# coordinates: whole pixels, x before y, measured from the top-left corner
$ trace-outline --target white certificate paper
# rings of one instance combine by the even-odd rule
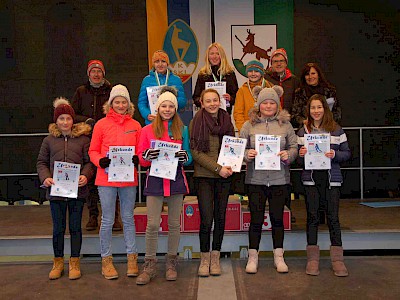
[[[149,175],[152,176],[171,180],[175,180],[178,164],[179,158],[175,157],[175,153],[181,149],[181,145],[176,143],[162,141],[156,140],[154,144],[154,149],[159,149],[160,151],[158,158],[153,160],[152,161]]]
[[[220,108],[226,110],[227,105],[226,102],[227,102],[223,97],[222,95],[226,94],[226,82],[220,81],[216,81],[218,82],[205,82],[205,89],[209,89],[210,88],[215,89],[218,93],[220,97]]]
[[[325,156],[325,153],[330,151],[330,134],[305,134],[304,136],[305,144],[306,149],[307,147],[307,152],[305,156],[305,170],[316,170],[331,169],[331,159]]]
[[[245,150],[247,142],[247,139],[233,137],[231,136],[223,136],[221,147],[217,163],[222,166],[228,167],[232,167],[233,172],[240,172],[243,160]]]
[[[156,86],[148,87],[146,88],[151,114],[156,115],[157,113],[157,109],[156,111],[155,105],[157,101],[160,94],[162,88],[166,86],[164,85],[160,86]]]
[[[78,198],[78,185],[80,173],[80,164],[74,164],[65,162],[55,161],[54,164],[54,168],[53,175],[54,185],[51,186],[50,195],[55,196],[71,198]]]
[[[255,159],[255,170],[281,170],[280,156],[277,155],[280,151],[280,136],[274,135],[267,135],[255,134],[255,149],[257,152]]]
[[[135,153],[135,146],[109,146],[109,157],[111,160],[108,170],[108,182],[134,182],[134,165],[132,161],[132,158]]]

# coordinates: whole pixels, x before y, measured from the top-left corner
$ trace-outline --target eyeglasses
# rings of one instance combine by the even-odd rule
[[[284,63],[287,61],[283,59],[281,60],[272,60],[273,65],[274,64],[279,63]]]

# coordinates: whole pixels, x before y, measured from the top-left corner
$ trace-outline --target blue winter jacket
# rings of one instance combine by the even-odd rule
[[[138,104],[139,111],[141,115],[145,120],[145,124],[147,125],[151,123],[146,117],[151,113],[148,101],[147,92],[146,88],[149,87],[158,86],[156,76],[154,70],[150,70],[149,74],[143,79],[139,93]],[[168,86],[172,86],[176,88],[178,92],[177,100],[178,102],[178,111],[186,106],[187,100],[184,92],[183,85],[181,79],[177,76],[171,71],[169,71],[169,76],[167,84]],[[165,85],[166,78],[166,74],[157,74],[161,85]]]
[[[340,168],[340,163],[344,162],[350,159],[351,155],[346,135],[342,128],[338,124],[334,131],[330,133],[331,137],[330,148],[335,151],[335,155],[331,161],[331,169],[327,170],[329,179],[330,186],[341,186],[343,179]],[[302,127],[297,133],[298,137],[298,145],[299,149],[305,144],[304,139],[304,134],[317,134],[326,133],[325,131],[321,131],[313,128],[312,132],[308,132],[306,128]],[[313,170],[307,170],[303,169],[301,178],[304,185],[315,185],[313,178]],[[304,164],[304,158],[301,158],[302,163]]]

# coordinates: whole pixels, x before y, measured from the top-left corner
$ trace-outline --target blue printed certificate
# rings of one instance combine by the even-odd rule
[[[255,159],[255,170],[281,170],[281,165],[280,157],[278,154],[280,151],[280,136],[272,135],[267,135],[255,134],[255,149],[257,152]]]
[[[54,185],[51,186],[50,195],[52,196],[56,196],[76,199],[78,196],[78,187],[80,172],[80,164],[76,164],[64,162],[56,161],[54,163],[54,168],[53,175]]]
[[[134,165],[132,161],[132,158],[135,153],[135,146],[109,146],[109,157],[111,160],[108,170],[108,182],[134,182]]]
[[[305,170],[318,170],[331,169],[331,159],[325,156],[325,153],[330,151],[330,134],[304,134],[304,144],[307,149],[307,152],[304,158],[305,160]]]
[[[221,147],[217,163],[222,166],[231,167],[233,172],[240,172],[244,156],[245,148],[246,150],[247,139],[233,137],[231,136],[223,136]]]
[[[158,158],[153,160],[152,161],[149,175],[151,176],[173,180],[175,181],[176,175],[179,159],[175,157],[175,153],[181,149],[181,145],[176,143],[161,141],[156,139],[154,149],[159,149],[160,151]]]

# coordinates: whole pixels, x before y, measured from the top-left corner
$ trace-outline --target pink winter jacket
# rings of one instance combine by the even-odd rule
[[[97,122],[94,128],[91,142],[89,152],[90,159],[97,168],[97,172],[95,184],[99,186],[110,186],[117,187],[138,186],[138,176],[136,167],[135,169],[135,178],[134,182],[108,182],[108,175],[103,168],[100,167],[99,162],[101,158],[106,157],[110,146],[135,146],[135,155],[137,152],[137,148],[141,131],[141,125],[129,115],[123,115],[116,113],[111,107],[110,110],[105,117]]]

